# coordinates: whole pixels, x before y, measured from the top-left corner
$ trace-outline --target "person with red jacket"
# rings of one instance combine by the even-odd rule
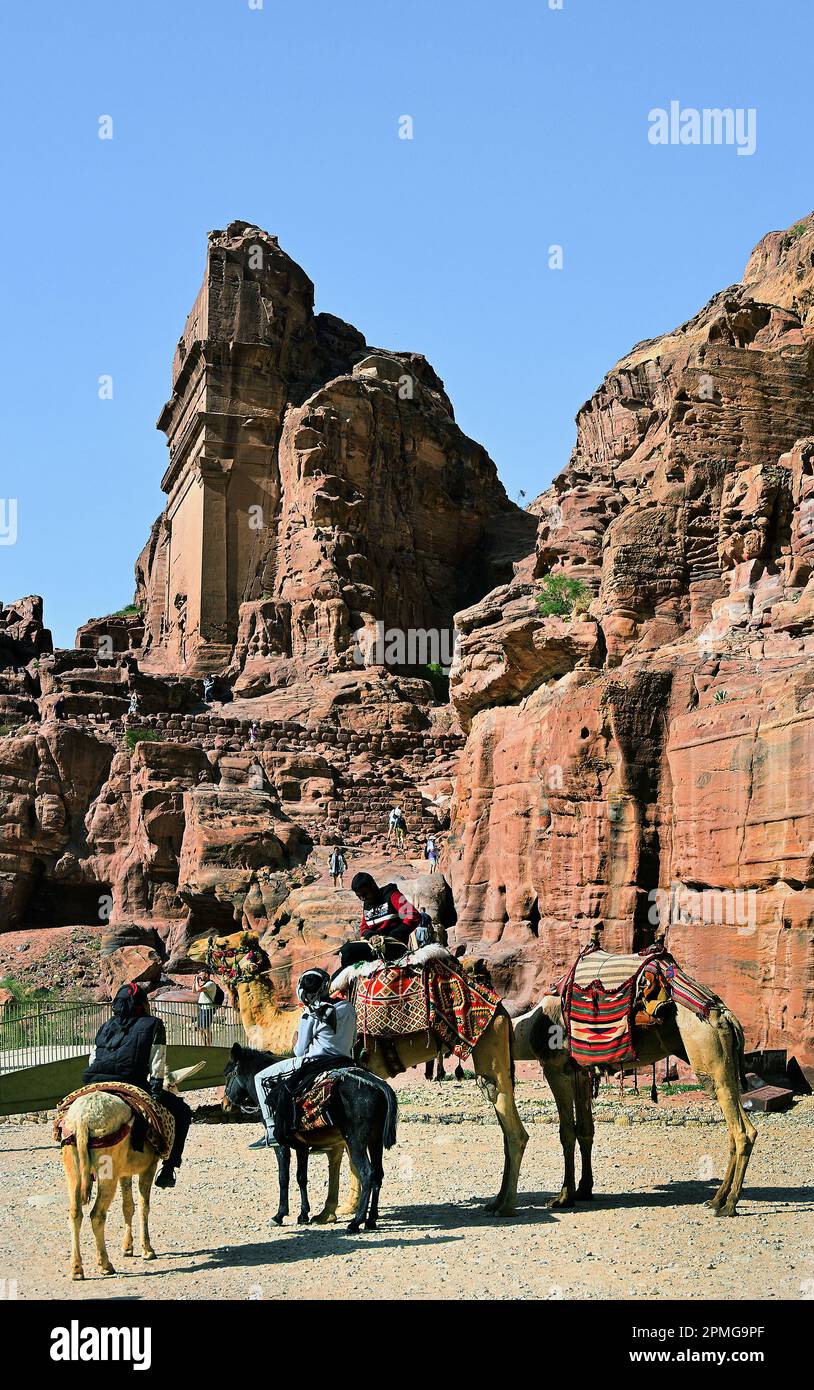
[[[346,942],[340,949],[340,961],[343,968],[348,965],[381,958],[370,943],[372,938],[385,938],[384,959],[395,959],[404,954],[411,934],[421,924],[421,914],[393,882],[380,887],[369,873],[357,873],[352,880],[351,889],[361,901],[363,909],[360,927],[361,940]]]

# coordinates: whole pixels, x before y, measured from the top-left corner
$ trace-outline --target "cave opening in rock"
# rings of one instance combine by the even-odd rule
[[[532,934],[536,939],[539,935],[539,925],[541,916],[539,908],[539,900],[536,896],[531,907],[528,920],[530,929]]]
[[[112,901],[111,884],[100,882],[70,884],[49,880],[45,876],[44,870],[41,865],[36,873],[36,880],[28,901],[21,926],[25,928],[34,928],[72,926],[103,926],[109,918]]]

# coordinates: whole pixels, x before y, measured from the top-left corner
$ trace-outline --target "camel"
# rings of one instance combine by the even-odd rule
[[[99,1090],[74,1100],[63,1120],[76,1137],[76,1144],[63,1144],[61,1154],[68,1190],[72,1237],[71,1276],[74,1281],[85,1278],[80,1246],[80,1234],[84,1207],[91,1200],[93,1176],[99,1189],[89,1216],[96,1243],[99,1271],[105,1277],[116,1273],[108,1254],[105,1241],[106,1218],[118,1185],[120,1189],[125,1228],[122,1252],[126,1258],[134,1255],[132,1222],[135,1209],[132,1187],[133,1176],[138,1178],[140,1203],[139,1207],[142,1259],[149,1262],[157,1257],[149,1235],[150,1192],[160,1156],[145,1137],[143,1152],[133,1150],[130,1143],[130,1127],[135,1113],[121,1097]],[[167,1074],[165,1086],[174,1088],[206,1065],[202,1062]],[[112,1144],[90,1148],[89,1139],[111,1136]]]
[[[293,1147],[297,1158],[297,1182],[302,1196],[298,1224],[308,1224],[310,1212],[307,1188],[308,1155],[310,1150],[324,1148],[326,1142],[336,1142],[337,1132],[347,1147],[350,1161],[359,1186],[358,1203],[346,1230],[355,1234],[364,1226],[366,1230],[377,1230],[379,1195],[384,1175],[382,1159],[384,1149],[392,1147],[396,1139],[397,1104],[395,1094],[387,1084],[364,1078],[364,1071],[359,1068],[359,1079],[347,1077],[338,1080],[330,1102],[330,1114],[334,1124],[330,1130],[319,1129],[308,1133],[294,1132],[289,1142],[277,1148],[279,1184],[278,1210],[272,1219],[279,1226],[289,1212],[290,1153]],[[268,1054],[234,1044],[225,1073],[227,1080],[223,1105],[224,1110],[259,1111],[255,1083],[256,1074],[276,1061]]]
[[[255,933],[239,931],[223,937],[200,938],[188,947],[188,954],[194,962],[203,963],[234,992],[250,1046],[283,1057],[292,1055],[294,1034],[302,1012],[299,1008],[283,1008],[276,998],[269,961]],[[528,1138],[515,1104],[511,1020],[501,1005],[473,1049],[472,1058],[478,1083],[494,1107],[504,1140],[504,1165],[500,1190],[485,1206],[490,1215],[507,1216],[515,1214],[519,1171]],[[365,1067],[386,1081],[401,1071],[434,1060],[438,1051],[438,1041],[424,1030],[398,1039],[395,1045],[376,1038],[368,1039]],[[337,1214],[348,1215],[355,1209],[359,1197],[353,1184],[351,1204],[338,1213],[339,1171],[344,1144],[329,1152],[329,1187],[324,1211],[314,1221],[336,1221]],[[389,1063],[395,1055],[395,1070]]]
[[[729,1162],[721,1184],[706,1204],[718,1216],[734,1216],[757,1133],[741,1103],[744,1039],[742,1026],[720,999],[705,1020],[677,1002],[664,1022],[633,1032],[637,1058],[623,1070],[643,1069],[671,1056],[687,1061],[697,1077],[717,1097],[729,1134]],[[594,1129],[592,1110],[592,1079],[589,1070],[573,1063],[568,1054],[561,999],[557,996],[545,996],[530,1012],[514,1020],[516,1058],[539,1061],[553,1093],[558,1110],[560,1139],[564,1158],[564,1181],[560,1192],[548,1205],[554,1208],[571,1208],[576,1201],[590,1201],[593,1193],[592,1152]],[[575,1145],[578,1141],[581,1157],[581,1179],[575,1187]]]

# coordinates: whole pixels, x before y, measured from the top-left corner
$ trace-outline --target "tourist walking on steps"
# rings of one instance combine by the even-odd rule
[[[83,1086],[97,1082],[125,1082],[144,1090],[175,1117],[175,1134],[172,1149],[155,1180],[155,1187],[170,1188],[176,1186],[175,1169],[181,1165],[183,1151],[192,1116],[192,1110],[178,1094],[163,1089],[166,1070],[166,1034],[163,1021],[150,1014],[148,995],[139,984],[132,982],[121,987],[113,1000],[112,1016],[98,1031],[82,1081]]]
[[[401,806],[397,805],[392,808],[389,816],[387,842],[390,843],[391,837],[395,839],[396,847],[400,849],[404,846],[404,836],[406,829],[406,823]]]
[[[259,1072],[254,1079],[266,1135],[249,1147],[256,1148],[287,1141],[288,1135],[281,1130],[290,1129],[293,1116],[293,1092],[296,1086],[310,1074],[316,1075],[322,1071],[345,1065],[353,1065],[352,1055],[356,1034],[356,1013],[348,1000],[330,997],[330,978],[325,970],[309,969],[299,980],[296,993],[304,1009],[294,1048],[294,1056],[277,1062]],[[283,1082],[283,1086],[275,1087],[274,1082]]]
[[[212,699],[214,687],[214,678],[210,675],[206,675],[203,680],[203,702],[208,705]]]
[[[128,709],[128,712],[131,717],[136,716],[139,712],[139,697],[137,692],[133,692],[130,697]]]
[[[333,849],[328,861],[329,869],[332,879],[333,885],[335,889],[344,889],[344,884],[343,880],[347,865],[343,850],[338,846]]]
[[[350,964],[378,959],[395,959],[405,954],[411,933],[421,924],[421,914],[392,881],[381,888],[369,873],[359,873],[352,878],[351,888],[362,903],[363,909],[360,927],[360,940],[345,942],[340,950],[341,969]],[[374,949],[374,943],[381,946],[381,951]]]
[[[432,875],[436,870],[438,857],[438,850],[437,843],[433,835],[431,834],[427,836],[424,853],[429,865],[429,871]]]
[[[252,722],[249,729],[249,743],[251,747],[255,747],[259,740],[259,729],[256,723]]]

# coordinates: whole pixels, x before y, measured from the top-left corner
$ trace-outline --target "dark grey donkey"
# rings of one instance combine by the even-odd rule
[[[351,1162],[359,1178],[360,1192],[356,1213],[346,1229],[357,1233],[363,1224],[368,1231],[377,1228],[379,1194],[383,1179],[383,1150],[396,1144],[397,1104],[395,1093],[386,1082],[360,1067],[344,1073],[337,1081],[329,1102],[329,1116],[347,1146]],[[259,1112],[255,1080],[256,1074],[279,1059],[273,1055],[234,1044],[225,1072],[227,1078],[223,1109],[239,1108],[245,1112]],[[302,1197],[298,1223],[307,1224],[310,1214],[307,1186],[308,1155],[311,1147],[323,1147],[325,1132],[316,1131],[314,1145],[305,1138],[292,1138],[290,1144],[276,1147],[279,1179],[279,1206],[272,1220],[280,1226],[289,1212],[290,1155],[293,1148],[297,1158],[296,1179]]]

